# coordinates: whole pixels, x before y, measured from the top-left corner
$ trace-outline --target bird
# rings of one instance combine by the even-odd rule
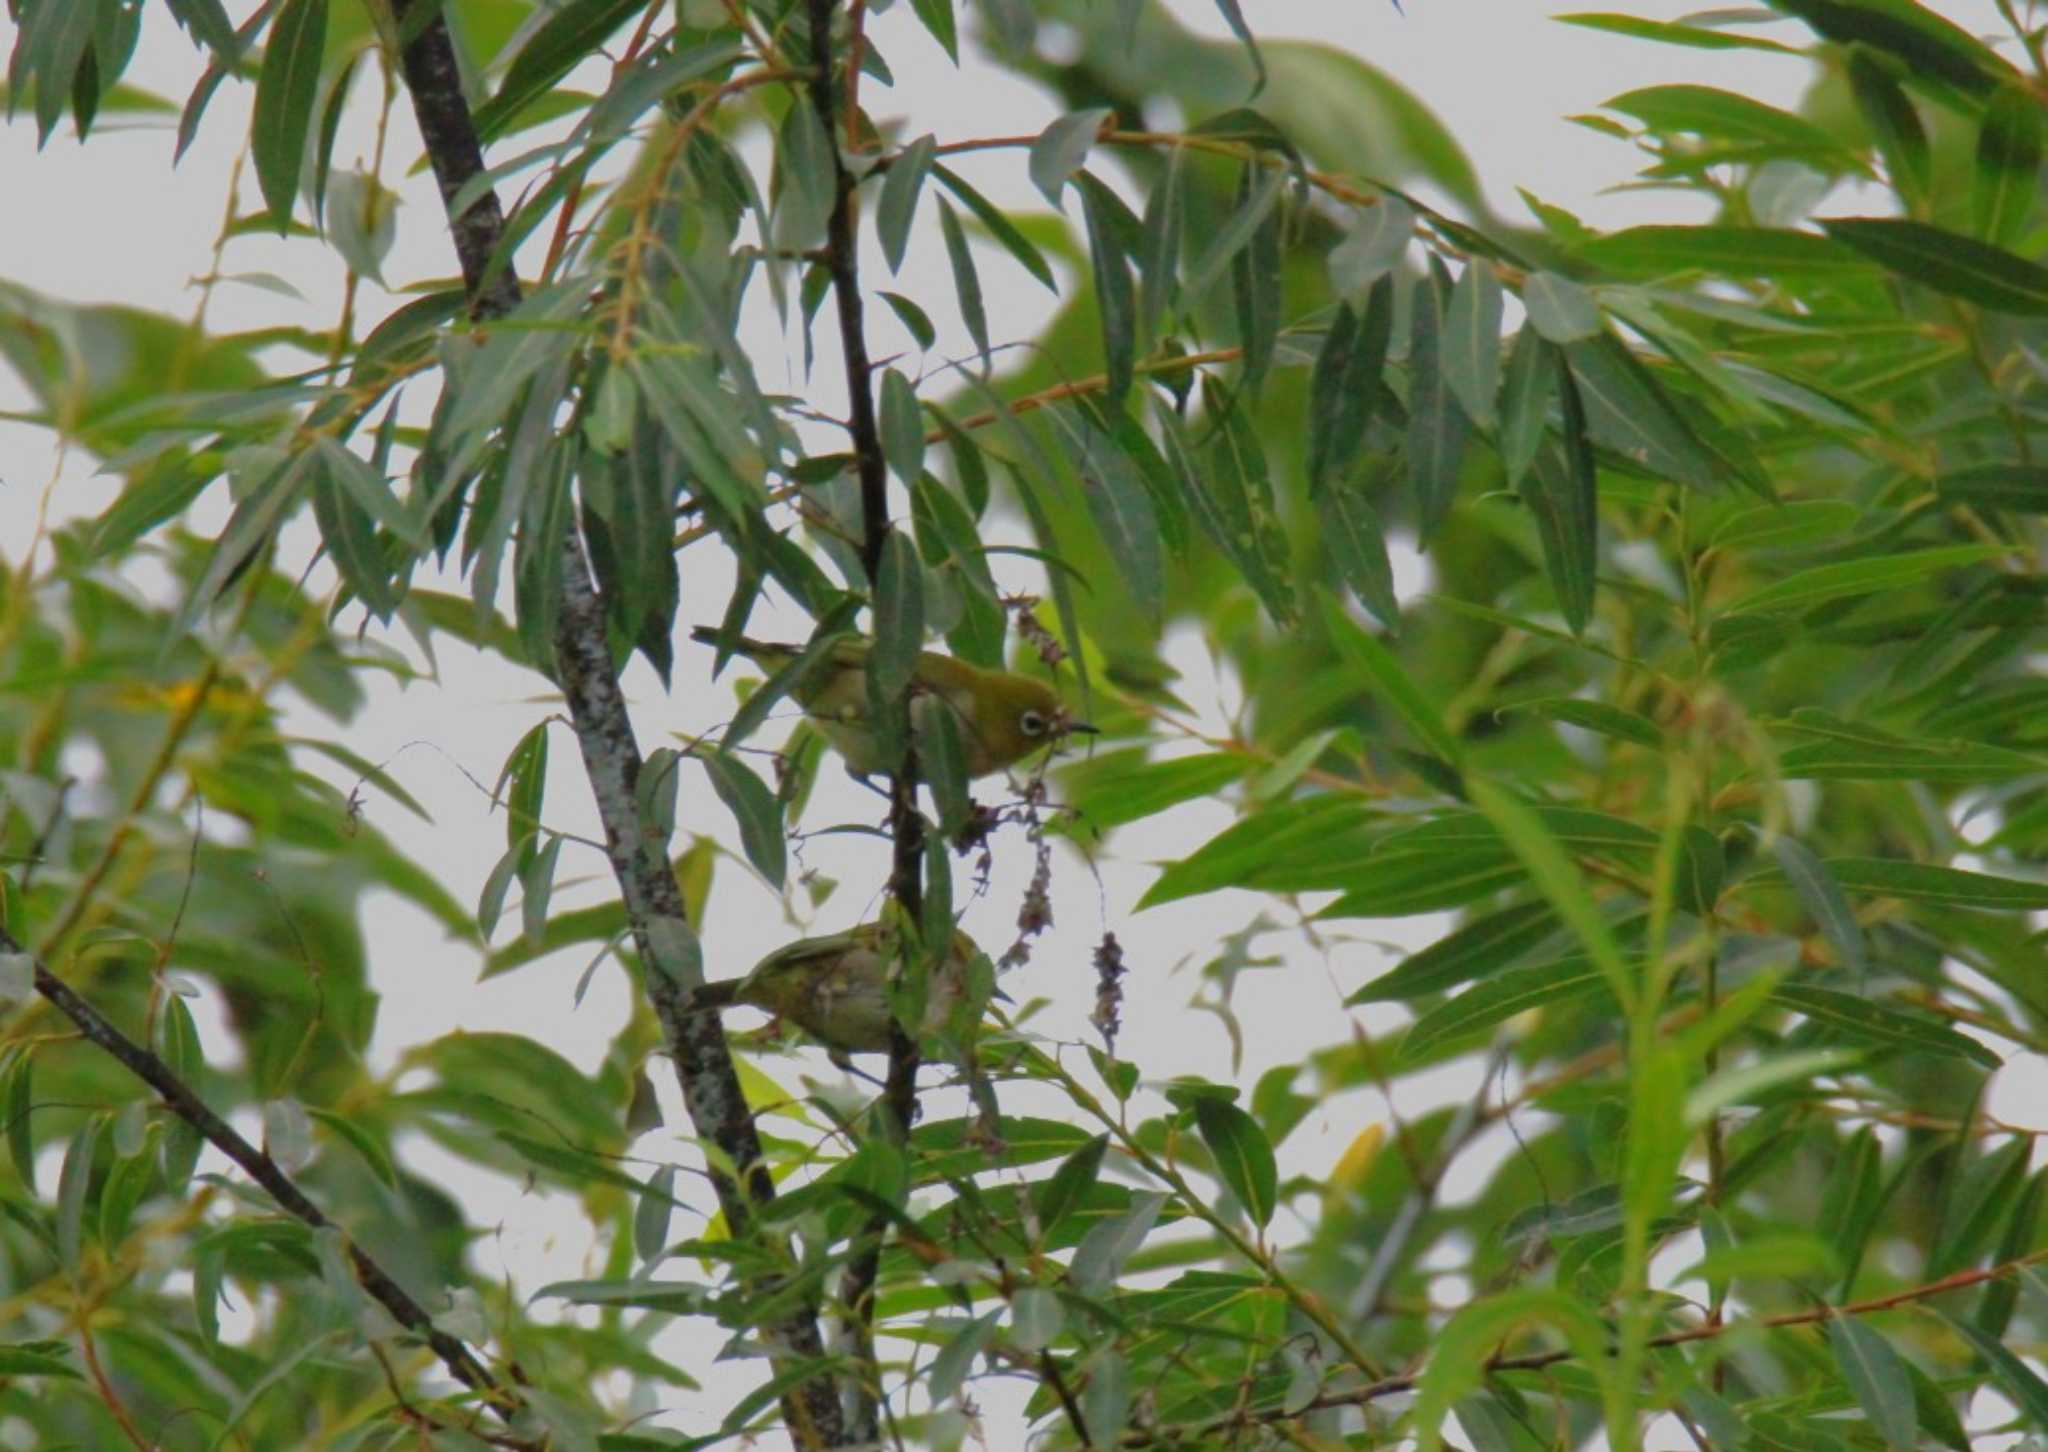
[[[920,651],[912,675],[912,731],[921,744],[933,727],[932,711],[943,709],[953,712],[968,780],[1002,771],[1073,732],[1095,734],[1099,728],[1070,716],[1051,684],[1016,672],[987,670],[939,652]],[[865,777],[896,768],[883,741],[870,727],[866,668],[873,642],[864,636],[844,636],[832,641],[827,657],[792,694],[855,775]],[[797,659],[804,646],[765,642],[707,627],[692,630],[692,639],[735,652],[772,672]]]
[[[888,993],[889,977],[898,960],[899,933],[887,916],[834,934],[797,940],[770,953],[742,977],[705,983],[694,992],[692,1006],[720,1010],[743,1003],[791,1021],[828,1050],[836,1062],[853,1053],[886,1053],[891,1049],[893,1016]],[[931,967],[920,1034],[945,1031],[965,1004],[985,1000],[993,986],[992,972],[979,948],[969,935],[956,930],[947,958]],[[982,978],[983,990],[975,994],[976,978]]]

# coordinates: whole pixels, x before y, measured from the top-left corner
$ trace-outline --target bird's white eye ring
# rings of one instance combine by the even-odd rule
[[[1019,718],[1019,727],[1026,736],[1033,737],[1044,735],[1049,728],[1049,720],[1036,709],[1023,712]]]

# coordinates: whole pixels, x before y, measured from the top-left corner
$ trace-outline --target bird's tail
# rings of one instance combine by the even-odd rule
[[[738,977],[702,983],[689,994],[686,1009],[698,1011],[722,1011],[732,1007],[738,1002],[737,991],[739,985],[743,980]]]

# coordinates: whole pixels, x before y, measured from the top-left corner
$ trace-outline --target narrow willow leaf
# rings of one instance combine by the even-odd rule
[[[1585,410],[1590,436],[1634,464],[1654,474],[1706,491],[1719,487],[1725,462],[1705,446],[1652,372],[1617,337],[1608,334],[1569,345],[1565,350]]]
[[[2022,1415],[2037,1430],[2048,1430],[2048,1383],[1998,1341],[1971,1324],[1943,1313],[1952,1330],[1963,1336],[1985,1361],[1993,1379]]]
[[[1830,943],[1842,965],[1862,978],[1869,970],[1863,932],[1841,888],[1825,864],[1797,839],[1780,835],[1772,846],[1782,871]]]
[[[968,208],[1003,248],[1049,290],[1057,293],[1058,289],[1051,269],[1040,250],[1025,237],[1005,215],[976,190],[944,165],[933,163],[932,174]]]
[[[475,110],[475,123],[480,139],[487,141],[509,129],[510,123],[527,107],[547,95],[570,70],[596,52],[603,43],[634,11],[644,8],[644,0],[569,0],[553,10],[514,56],[496,93]]]
[[[1178,271],[1183,245],[1184,224],[1183,179],[1184,151],[1176,146],[1168,155],[1166,170],[1147,197],[1137,258],[1140,277],[1138,312],[1139,330],[1148,343],[1153,341],[1159,320],[1178,292]]]
[[[2048,513],[2048,468],[2032,465],[2007,464],[1978,466],[1945,474],[1936,479],[1936,487],[1942,498],[1950,502],[2030,513]]]
[[[1340,482],[1325,489],[1318,500],[1319,516],[1324,526],[1324,544],[1345,581],[1359,601],[1389,630],[1398,630],[1401,621],[1385,534],[1377,511],[1359,484]]]
[[[1536,457],[1542,441],[1557,370],[1555,347],[1529,322],[1519,330],[1513,344],[1503,386],[1500,419],[1496,441],[1507,488],[1516,489]]]
[[[1893,187],[1914,209],[1927,198],[1933,180],[1929,140],[1914,104],[1892,69],[1861,48],[1850,49],[1848,74],[1854,99],[1882,154]]]
[[[1462,763],[1462,745],[1451,733],[1434,706],[1386,647],[1352,620],[1335,598],[1324,596],[1324,621],[1337,655],[1365,676],[1370,687],[1380,694],[1426,747],[1447,763],[1456,766]]]
[[[941,46],[955,65],[959,64],[957,20],[953,0],[912,0],[912,9],[926,29]]]
[[[1247,242],[1230,260],[1232,301],[1243,358],[1245,386],[1256,393],[1262,383],[1273,358],[1281,322],[1283,249],[1279,208],[1267,208]],[[1240,176],[1238,197],[1247,203],[1272,172],[1248,164]]]
[[[1089,829],[1103,830],[1157,814],[1182,802],[1215,796],[1247,774],[1251,761],[1235,753],[1217,752],[1160,761],[1146,759],[1145,747],[1105,754],[1074,770],[1068,781],[1069,799]]]
[[[1534,468],[1524,475],[1517,491],[1536,523],[1546,569],[1562,615],[1575,635],[1582,633],[1592,614],[1597,570],[1597,487],[1592,450],[1584,430],[1584,414],[1570,369],[1560,366],[1557,377],[1563,409],[1564,448],[1545,445],[1539,449]]]
[[[880,390],[880,429],[883,447],[889,468],[906,486],[914,486],[923,474],[924,429],[920,407],[913,385],[899,370],[890,367],[883,375]]]
[[[1531,879],[1556,910],[1561,920],[1606,976],[1616,1000],[1633,1011],[1634,979],[1624,961],[1610,926],[1593,901],[1583,875],[1536,810],[1483,778],[1473,777],[1466,781],[1471,801],[1488,819],[1527,869]]]
[[[1044,1349],[1057,1339],[1064,1325],[1064,1312],[1058,1295],[1044,1286],[1030,1285],[1017,1290],[1010,1303],[1010,1339],[1020,1350],[1034,1354]]]
[[[1273,1148],[1265,1133],[1251,1116],[1234,1104],[1206,1097],[1197,1100],[1194,1107],[1198,1130],[1215,1161],[1218,1174],[1260,1229],[1268,1225],[1278,1203],[1278,1170]]]
[[[1343,895],[1316,915],[1321,918],[1396,917],[1460,908],[1527,880],[1522,866],[1494,847],[1449,850],[1440,854],[1390,853],[1324,878],[1305,879],[1318,885],[1339,888]]]
[[[1311,489],[1320,489],[1329,478],[1345,474],[1358,455],[1379,391],[1391,333],[1394,307],[1392,278],[1383,276],[1371,286],[1361,317],[1348,303],[1339,305],[1311,374],[1308,471]]]
[[[1159,521],[1150,495],[1130,460],[1107,435],[1090,425],[1073,451],[1085,503],[1111,557],[1119,567],[1119,578],[1147,620],[1157,620],[1164,595],[1164,565]]]
[[[675,1204],[673,1190],[676,1173],[674,1167],[664,1165],[654,1171],[638,1200],[634,1220],[634,1244],[636,1252],[643,1264],[654,1263],[666,1248],[668,1229]]]
[[[537,946],[543,941],[557,868],[564,840],[558,835],[551,835],[539,850],[522,863],[518,874],[521,887],[522,936],[527,944]]]
[[[1601,333],[1604,326],[1597,303],[1586,289],[1570,279],[1548,271],[1535,271],[1524,280],[1522,294],[1529,322],[1542,337],[1555,344],[1564,345],[1595,337]]]
[[[1412,294],[1409,369],[1409,423],[1406,454],[1416,499],[1420,538],[1426,542],[1448,514],[1455,497],[1461,463],[1470,425],[1446,378],[1442,356],[1445,292],[1433,275],[1416,280]]]
[[[1254,71],[1253,96],[1263,89],[1268,79],[1264,61],[1256,41],[1250,30],[1237,0],[1215,0],[1218,11],[1245,51]],[[1095,1431],[1097,1438],[1106,1434]]]
[[[1033,1205],[1039,1234],[1048,1241],[1064,1219],[1081,1205],[1096,1182],[1108,1145],[1108,1134],[1096,1136],[1070,1155],[1049,1179],[1037,1186],[1033,1193]]]
[[[1698,272],[1724,276],[1781,279],[1834,276],[1867,269],[1869,264],[1850,248],[1815,234],[1787,229],[1712,224],[1695,226],[1649,224],[1607,234],[1584,244],[1576,253],[1583,260],[1606,271],[1628,277],[1651,278]]]
[[[1830,858],[1826,865],[1836,881],[1849,891],[1993,910],[2033,910],[2048,908],[2048,883],[2002,877],[1940,866],[1887,859]]]
[[[1168,1198],[1162,1192],[1145,1192],[1132,1195],[1129,1211],[1094,1226],[1081,1241],[1070,1262],[1069,1275],[1075,1289],[1083,1295],[1096,1295],[1112,1286],[1128,1258],[1144,1243]]]
[[[989,366],[991,350],[987,319],[978,275],[964,231],[952,207],[941,197],[939,204],[941,227],[963,321],[985,370]]]
[[[1443,1429],[1453,1407],[1488,1375],[1487,1364],[1495,1348],[1516,1338],[1523,1326],[1550,1326],[1560,1333],[1579,1363],[1597,1368],[1609,1354],[1611,1334],[1584,1301],[1563,1292],[1546,1288],[1524,1288],[1476,1299],[1460,1310],[1432,1337],[1431,1353],[1420,1380],[1410,1422],[1419,1452],[1438,1452],[1444,1444]]]
[[[2042,158],[2042,121],[2039,102],[2022,84],[2001,85],[1985,107],[1975,148],[1971,195],[1972,226],[1977,238],[2008,247],[2021,237],[2034,208]]]
[[[33,1115],[34,1101],[33,1053],[22,1047],[6,1073],[4,1095],[0,1095],[0,1109],[7,1117],[6,1132],[10,1157],[22,1186],[34,1194],[36,1181]]]
[[[2048,269],[2000,247],[1918,221],[1878,218],[1843,218],[1820,221],[1826,233],[1872,258],[1902,279],[1995,311],[2022,316],[2048,315]]]
[[[1273,168],[1247,165],[1246,186],[1241,189],[1232,213],[1207,244],[1187,274],[1183,292],[1193,305],[1199,306],[1224,275],[1225,270],[1242,249],[1249,244],[1279,200],[1287,180],[1286,172]]]
[[[1666,1212],[1675,1189],[1675,1181],[1689,1142],[1684,1120],[1686,1063],[1667,1041],[1652,1045],[1647,1054],[1631,1054],[1628,1078],[1628,1121],[1623,1160],[1622,1201],[1629,1223],[1645,1228]]]
[[[1523,711],[1661,751],[1665,743],[1664,733],[1654,722],[1636,712],[1603,702],[1572,697],[1556,697],[1518,702],[1500,709],[1500,714]]]
[[[1480,429],[1496,428],[1498,417],[1496,404],[1501,378],[1503,295],[1495,265],[1483,258],[1473,258],[1453,289],[1445,317],[1441,353],[1444,375],[1460,405]]]
[[[274,226],[283,234],[290,221],[317,99],[328,24],[328,0],[286,0],[270,28],[258,77],[251,127],[251,146],[260,186]]]
[[[1774,1000],[1854,1041],[1873,1047],[1923,1052],[1945,1057],[1967,1059],[1992,1070],[2003,1063],[1999,1056],[1976,1041],[1932,1019],[1909,1014],[1851,994],[1806,984],[1782,984],[1771,993]]]
[[[1085,165],[1104,121],[1113,114],[1110,108],[1098,107],[1070,113],[1056,118],[1032,144],[1028,157],[1028,173],[1032,182],[1055,210],[1061,209],[1066,182]]]
[[[59,1262],[67,1272],[77,1272],[83,1244],[85,1213],[93,1165],[108,1116],[100,1112],[90,1117],[76,1133],[67,1148],[61,1165],[57,1192],[54,1233]]]
[[[1354,301],[1395,268],[1414,238],[1416,225],[1415,211],[1401,197],[1385,192],[1375,205],[1361,209],[1356,223],[1330,254],[1327,265],[1333,288],[1340,297]]]
[[[722,750],[698,755],[717,794],[735,817],[749,863],[778,891],[783,887],[786,870],[786,847],[781,808],[773,792],[740,758]]]
[[[1204,410],[1215,423],[1206,468],[1196,468],[1184,439],[1185,426],[1163,400],[1154,400],[1164,452],[1180,483],[1190,511],[1240,572],[1277,623],[1288,626],[1298,617],[1298,605],[1290,547],[1280,520],[1263,442],[1240,399],[1204,378]]]
[[[1422,1014],[1404,1035],[1400,1052],[1403,1059],[1413,1061],[1432,1054],[1445,1045],[1481,1034],[1525,1011],[1555,1003],[1569,1002],[1595,994],[1606,988],[1605,975],[1589,956],[1577,955],[1496,973],[1445,1003]]]
[[[1089,243],[1092,274],[1103,339],[1107,384],[1105,396],[1108,407],[1117,408],[1131,387],[1134,373],[1136,341],[1136,298],[1124,254],[1110,220],[1114,207],[1120,205],[1099,181],[1085,172],[1078,177]]]
[[[1974,544],[1930,548],[1889,555],[1876,555],[1813,567],[1749,592],[1721,608],[1722,616],[1778,610],[1801,610],[1838,598],[1900,589],[1946,570],[1961,568],[1993,558],[2005,552],[2002,546]]]
[[[1866,517],[1866,510],[1844,499],[1813,499],[1754,506],[1730,516],[1712,533],[1711,548],[1718,550],[1786,548],[1844,536]]]
[[[1557,932],[1558,921],[1547,903],[1527,902],[1480,917],[1404,960],[1398,967],[1365,985],[1346,999],[1346,1005],[1417,998],[1487,976],[1510,964]]]
[[[1342,795],[1326,794],[1274,802],[1243,818],[1195,850],[1172,861],[1139,902],[1140,909],[1228,886],[1272,885],[1274,881],[1318,882],[1327,887],[1351,878],[1361,870],[1356,860],[1370,849],[1379,816],[1369,804]]]
[[[931,168],[936,148],[935,137],[928,133],[914,141],[894,158],[884,178],[876,213],[877,234],[892,274],[900,271],[920,194]]]
[[[892,701],[901,698],[912,680],[924,635],[924,606],[922,590],[922,570],[913,541],[900,530],[891,530],[884,541],[873,603],[874,639],[868,660],[872,685],[879,696]]]

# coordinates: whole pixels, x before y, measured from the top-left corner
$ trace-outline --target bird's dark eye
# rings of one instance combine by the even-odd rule
[[[1036,710],[1027,710],[1019,717],[1019,727],[1027,737],[1036,737],[1045,734],[1050,724],[1046,716]]]

